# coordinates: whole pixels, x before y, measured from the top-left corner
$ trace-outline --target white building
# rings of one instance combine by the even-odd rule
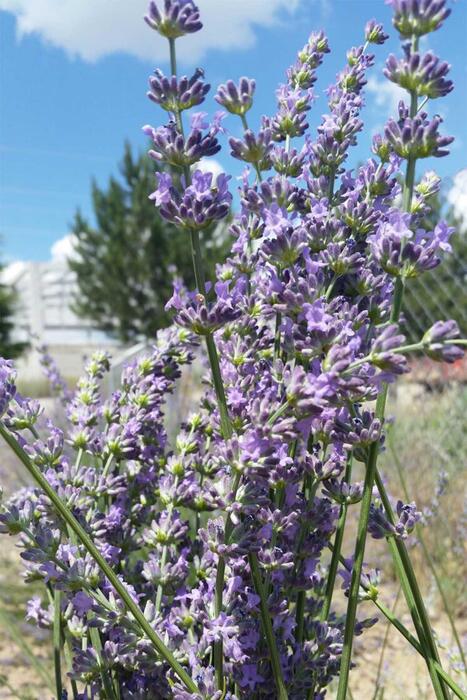
[[[77,316],[71,308],[78,289],[75,274],[69,269],[66,259],[57,258],[47,262],[14,262],[5,269],[2,276],[4,282],[14,287],[17,294],[16,306],[13,320],[14,324],[14,340],[31,342],[31,348],[17,362],[19,376],[24,380],[36,380],[42,375],[37,353],[34,349],[35,345],[46,344],[65,377],[76,378],[80,374],[84,357],[89,355],[96,349],[106,349],[115,354],[121,346],[117,340],[92,327],[92,323]]]

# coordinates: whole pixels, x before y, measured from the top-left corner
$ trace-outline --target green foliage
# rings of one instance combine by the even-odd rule
[[[451,243],[453,250],[452,254],[446,254],[442,262],[438,267],[414,280],[409,280],[405,290],[403,311],[408,323],[404,329],[410,341],[414,342],[418,341],[428,327],[438,320],[453,319],[457,321],[463,335],[467,334],[467,296],[465,283],[467,276],[467,228],[465,222],[456,218],[452,208],[445,210],[445,199],[438,196],[432,200],[432,210],[423,225],[424,229],[433,230],[440,218],[444,218],[456,229],[451,239]]]
[[[21,342],[15,342],[11,340],[11,335],[14,325],[12,317],[15,300],[15,293],[13,289],[5,284],[0,284],[0,357],[11,359],[18,357],[24,350],[27,346],[27,343]],[[0,273],[3,267],[0,264]]]
[[[82,317],[93,320],[98,328],[115,335],[126,343],[142,337],[153,338],[157,330],[171,322],[163,307],[171,295],[174,275],[180,276],[191,289],[195,287],[188,234],[177,229],[163,220],[147,196],[155,187],[154,166],[146,154],[134,157],[130,146],[126,144],[121,169],[121,179],[111,177],[107,187],[102,189],[93,182],[92,191],[94,212],[97,224],[94,228],[77,212],[71,228],[78,240],[76,257],[69,261],[71,269],[76,271],[79,290],[73,309]],[[223,259],[229,247],[225,227],[204,231],[204,247],[207,259],[208,278],[212,276],[215,263]]]

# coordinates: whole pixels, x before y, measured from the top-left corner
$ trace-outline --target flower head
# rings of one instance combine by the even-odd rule
[[[368,21],[365,27],[365,40],[370,43],[379,44],[383,44],[389,37],[389,35],[385,33],[382,24],[377,23],[375,19],[371,19],[373,20]]]
[[[415,52],[398,60],[393,54],[388,57],[384,73],[387,78],[410,92],[426,96],[432,99],[445,96],[453,89],[453,82],[445,78],[450,69],[448,62],[442,61],[431,52],[422,54]]]
[[[182,36],[199,31],[203,26],[200,20],[199,11],[193,0],[163,0],[161,9],[155,1],[151,1],[149,5],[148,13],[144,18],[148,25],[164,37],[171,39],[175,39]]]
[[[224,107],[230,113],[242,116],[248,112],[253,103],[253,98],[256,86],[255,80],[243,76],[236,85],[231,79],[225,84],[220,85],[215,97],[216,101]]]
[[[446,7],[446,0],[386,0],[387,4],[391,5],[393,12],[393,24],[403,38],[410,38],[414,35],[419,36],[432,32],[440,28],[445,19],[450,15],[451,10]]]
[[[174,113],[189,109],[202,103],[206,95],[209,91],[211,85],[204,83],[204,71],[198,67],[191,78],[184,76],[178,79],[176,76],[166,77],[158,68],[149,80],[150,89],[147,94],[150,99],[168,112]]]

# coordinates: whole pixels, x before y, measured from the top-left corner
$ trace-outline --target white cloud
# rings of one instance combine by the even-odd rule
[[[214,181],[216,181],[219,174],[224,173],[225,170],[219,162],[214,158],[204,157],[192,167],[192,170],[200,170],[204,173],[209,172],[213,174]]]
[[[373,102],[386,116],[396,116],[398,112],[398,104],[401,99],[407,101],[407,92],[394,83],[386,79],[379,79],[374,75],[370,75],[366,87],[368,91],[374,95]]]
[[[467,169],[463,169],[456,174],[453,179],[453,184],[447,195],[448,202],[452,205],[455,215],[461,219],[467,225]]]
[[[73,257],[75,253],[75,249],[77,241],[75,234],[68,234],[63,237],[59,239],[52,245],[50,251],[52,261],[64,261]]]
[[[12,262],[3,268],[0,273],[0,279],[2,283],[9,285],[14,285],[23,272],[25,268],[25,262],[17,260]]]
[[[46,42],[63,49],[70,55],[79,57],[87,61],[95,61],[102,57],[115,52],[125,52],[154,63],[167,58],[167,42],[145,24],[142,18],[147,10],[149,0],[0,0],[0,8],[16,15],[18,35],[37,34]],[[271,26],[279,22],[283,13],[293,13],[303,0],[198,0],[204,26],[203,31],[183,38],[177,42],[178,55],[185,63],[196,64],[209,49],[245,49],[255,44],[255,25]]]

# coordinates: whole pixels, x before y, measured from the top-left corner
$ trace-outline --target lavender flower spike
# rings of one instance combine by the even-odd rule
[[[220,85],[215,97],[216,101],[224,107],[228,111],[233,114],[244,116],[251,107],[253,103],[253,98],[256,86],[255,80],[243,76],[239,81],[237,86],[231,79],[225,84]]]
[[[375,19],[371,19],[373,20],[368,21],[365,27],[365,39],[368,43],[377,44],[383,44],[389,37],[389,35],[385,33],[382,24],[377,23]]]
[[[417,94],[426,96],[432,99],[445,96],[453,90],[453,83],[445,78],[450,69],[450,65],[446,62],[439,59],[430,51],[423,55],[415,52],[398,60],[392,53],[388,58],[383,72],[388,79],[409,91]]]
[[[464,350],[460,346],[456,346],[455,343],[451,344],[443,344],[447,340],[454,340],[460,337],[460,333],[458,325],[453,319],[446,321],[437,321],[424,335],[422,341],[423,349],[426,355],[436,361],[443,361],[452,363],[460,359],[464,356]]]
[[[161,70],[157,69],[154,75],[149,78],[150,90],[147,94],[149,98],[164,109],[174,114],[181,111],[189,109],[202,103],[207,93],[209,92],[210,86],[203,81],[204,73],[202,69],[198,68],[190,79],[185,76],[178,79],[174,75],[171,78],[165,77]]]
[[[157,31],[160,35],[172,40],[185,35],[199,31],[203,26],[200,20],[199,11],[193,0],[163,0],[163,10],[159,9],[158,5],[155,1],[150,2],[148,14],[143,18],[149,26]]]
[[[419,36],[432,32],[440,28],[445,19],[450,15],[451,10],[446,7],[446,0],[386,0],[387,4],[391,5],[393,9],[393,24],[399,32],[402,38],[410,38],[414,35]]]

